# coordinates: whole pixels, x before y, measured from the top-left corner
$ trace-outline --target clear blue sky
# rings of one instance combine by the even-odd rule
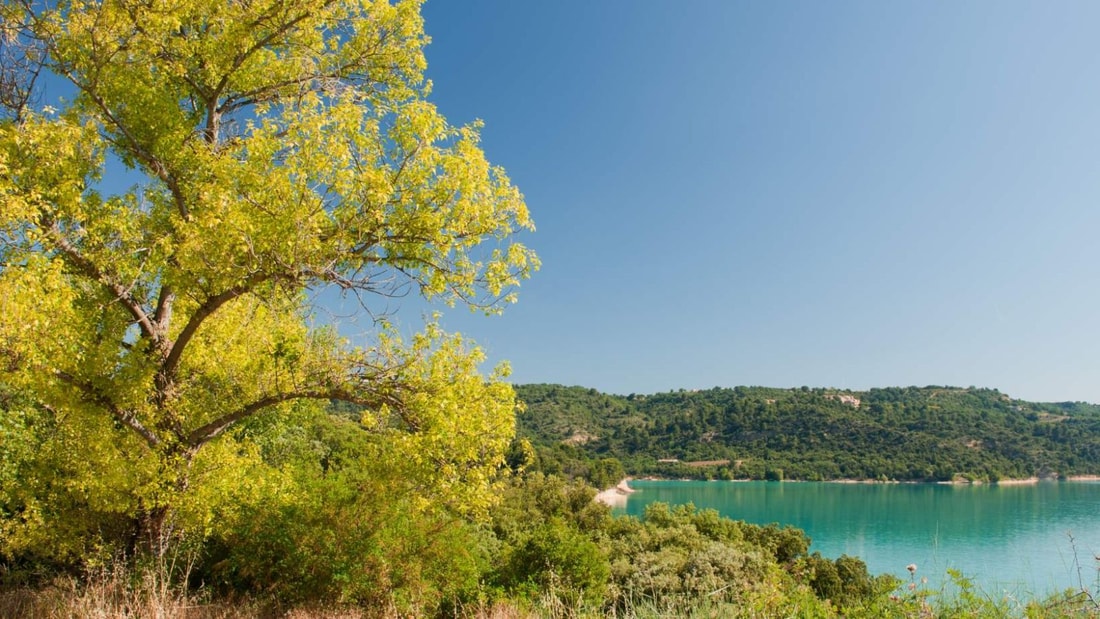
[[[867,387],[939,384],[994,387],[1023,399],[1100,401],[1100,41],[1100,3],[863,2],[603,1],[532,2],[431,0],[424,8],[433,99],[453,123],[484,119],[483,146],[525,194],[539,230],[524,239],[539,252],[545,267],[520,289],[520,302],[496,319],[451,310],[443,324],[476,338],[494,360],[511,360],[514,381],[577,384],[622,394],[735,385]]]

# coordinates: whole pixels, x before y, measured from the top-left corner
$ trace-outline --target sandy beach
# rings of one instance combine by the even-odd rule
[[[1037,477],[1029,477],[1031,478],[1017,479],[1001,479],[996,482],[996,485],[1004,486],[1019,485],[1029,485],[1038,483],[1041,480]]]
[[[628,486],[628,482],[632,479],[628,477],[620,480],[616,486],[601,491],[595,496],[595,500],[611,507],[620,507],[625,506],[628,495],[636,491]]]
[[[1056,481],[1056,479],[1043,479],[1035,477],[1024,479],[1007,479],[996,482],[999,485],[1013,485],[1034,484],[1043,481]],[[1059,479],[1062,481],[1075,482],[1091,482],[1100,481],[1100,476],[1096,475],[1071,475]]]
[[[1066,476],[1066,481],[1087,481],[1091,482],[1100,481],[1100,475],[1072,475],[1067,477]]]

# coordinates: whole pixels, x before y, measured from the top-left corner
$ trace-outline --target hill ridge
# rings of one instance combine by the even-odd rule
[[[697,478],[785,479],[860,479],[910,481],[991,481],[1046,476],[1094,475],[1100,473],[1100,406],[1084,402],[1032,402],[1012,398],[996,389],[942,386],[873,388],[869,389],[737,387],[622,395],[606,394],[591,388],[545,384],[515,385],[526,410],[518,416],[519,434],[535,447],[542,470],[586,478],[600,486],[617,473]]]

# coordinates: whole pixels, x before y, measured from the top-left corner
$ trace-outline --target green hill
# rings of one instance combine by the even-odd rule
[[[678,477],[764,479],[867,479],[913,481],[983,480],[1100,474],[1100,406],[1079,402],[1041,403],[1016,400],[994,389],[942,387],[883,388],[860,392],[830,389],[742,387],[626,396],[604,394],[592,389],[554,385],[517,385],[516,390],[527,409],[519,417],[519,434],[535,446],[541,469],[585,478],[604,486],[618,473]]]

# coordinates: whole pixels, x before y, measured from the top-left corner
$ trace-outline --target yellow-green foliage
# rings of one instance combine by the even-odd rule
[[[291,420],[270,418],[245,421],[234,435],[248,435],[270,471],[266,477],[283,479],[283,486],[249,496],[239,495],[219,513],[195,576],[219,591],[233,591],[239,594],[260,591],[280,603],[336,602],[359,604],[374,608],[392,607],[418,615],[431,611],[444,602],[472,597],[487,560],[472,526],[449,511],[446,505],[424,502],[416,480],[403,475],[402,468],[377,457],[374,436],[357,423],[317,411],[301,410],[290,413]]]
[[[35,555],[66,562],[138,543],[158,552],[187,534],[200,539],[257,497],[278,497],[271,509],[305,500],[293,480],[265,462],[248,435],[231,432],[241,422],[258,415],[287,416],[300,401],[345,401],[361,409],[362,455],[400,486],[400,505],[416,514],[429,513],[429,500],[459,513],[483,514],[491,501],[493,478],[513,433],[514,396],[501,371],[481,375],[482,352],[460,337],[441,333],[431,317],[422,333],[402,339],[398,329],[380,320],[358,346],[314,322],[314,293],[333,288],[358,297],[368,311],[373,299],[412,291],[432,300],[494,312],[514,298],[513,287],[539,265],[534,254],[511,236],[532,226],[523,198],[501,169],[489,165],[478,145],[478,126],[452,127],[427,99],[420,1],[320,0],[148,3],[63,1],[55,3],[6,3],[0,11],[6,27],[39,44],[44,70],[72,84],[76,95],[59,109],[27,107],[0,114],[0,385],[21,399],[4,403],[0,550],[9,557]],[[108,160],[122,161],[140,180],[132,187],[122,186]]]

